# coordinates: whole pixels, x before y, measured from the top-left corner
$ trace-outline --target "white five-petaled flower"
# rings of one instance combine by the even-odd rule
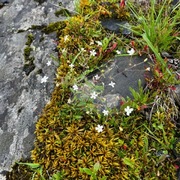
[[[109,84],[110,86],[114,88],[115,84],[115,83],[111,81]]]
[[[77,91],[78,90],[78,86],[76,85],[77,84],[73,85],[73,90]]]
[[[102,132],[103,130],[103,126],[101,125],[99,125],[95,128],[98,133]]]
[[[103,112],[101,112],[105,115],[103,116],[108,116],[109,112],[108,110],[103,110]]]
[[[127,52],[129,55],[133,55],[135,52],[136,51],[132,48],[127,51]]]
[[[100,76],[98,74],[94,76],[95,81],[96,80],[99,80],[100,78]]]
[[[49,66],[51,65],[51,61],[50,60],[46,63],[48,67]]]
[[[41,83],[46,83],[48,78],[47,76],[43,76],[45,77],[41,78]]]
[[[92,99],[96,99],[96,98],[98,95],[95,91],[94,92],[90,94]]]
[[[95,42],[99,45],[97,46],[102,46],[102,42],[101,41],[97,41]]]
[[[95,50],[91,50],[93,51],[90,51],[90,56],[95,56],[97,54]]]
[[[71,68],[75,67],[73,66],[75,65],[71,63],[69,66]]]
[[[116,49],[116,52],[119,56],[121,53],[121,51],[117,50]]]
[[[67,34],[65,37],[64,35],[64,41],[67,42],[65,41],[69,40],[69,38]]]
[[[125,109],[126,115],[129,116],[133,110],[133,108],[130,108],[128,105]]]

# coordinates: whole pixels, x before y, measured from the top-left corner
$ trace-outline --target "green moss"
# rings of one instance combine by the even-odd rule
[[[12,167],[12,171],[7,173],[6,178],[8,180],[20,180],[22,179],[27,180],[31,180],[32,178],[33,173],[30,169],[30,168],[24,165],[19,165],[18,163],[14,163],[16,164]],[[20,162],[29,162],[32,160],[27,159],[22,161]]]
[[[175,150],[179,157],[180,155],[180,142],[179,140],[176,144]]]
[[[34,35],[33,34],[29,34],[27,38],[26,45],[29,46],[31,45],[34,39]]]
[[[50,23],[47,27],[43,28],[43,32],[47,34],[54,32],[58,32],[58,33],[63,29],[65,28],[66,24],[64,21],[58,21],[60,22]]]
[[[57,11],[56,10],[55,14],[58,18],[60,15],[69,17],[70,15],[71,17],[71,13],[66,9],[61,9]]]
[[[31,55],[32,50],[33,52],[33,48],[31,47],[32,41],[33,43],[34,38],[33,34],[29,34],[27,38],[26,47],[24,49],[24,59],[25,63],[23,69],[23,71],[27,74],[25,75],[29,75],[31,71],[33,71],[35,68],[34,62],[32,61],[34,61],[34,57],[32,56]]]
[[[34,50],[30,47],[28,46],[24,48],[24,50],[25,62],[29,61],[29,57],[31,53],[32,50]]]

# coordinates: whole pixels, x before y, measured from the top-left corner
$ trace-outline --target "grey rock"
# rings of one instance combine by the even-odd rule
[[[57,56],[56,52],[54,51],[56,44],[53,42],[57,39],[55,34],[46,35],[37,30],[31,30],[31,25],[44,25],[61,20],[65,20],[65,17],[55,17],[54,12],[59,8],[56,5],[56,1],[38,3],[33,0],[15,0],[13,1],[9,1],[9,4],[0,9],[0,179],[5,178],[1,175],[6,171],[9,171],[14,162],[20,160],[20,159],[29,157],[31,149],[33,149],[35,124],[45,105],[50,99],[54,86],[54,81],[56,69],[58,63],[51,59],[50,55]],[[35,58],[33,62],[34,67],[29,73],[25,73],[24,68],[25,61],[24,60],[24,49],[26,46],[27,37],[29,33],[33,34],[35,38],[31,45],[32,49],[31,56]],[[41,83],[41,79],[45,76],[49,77],[46,83]],[[67,0],[66,5],[71,7],[73,11],[72,2]],[[48,61],[52,61],[50,67],[46,64]],[[40,41],[41,37],[45,40]],[[17,32],[21,29],[21,33]]]
[[[110,18],[108,19],[103,19],[101,22],[102,26],[106,29],[113,32],[119,34],[117,33],[122,33],[123,35],[127,35],[131,34],[131,31],[129,30],[130,28],[130,24],[126,21],[122,21],[118,19]]]
[[[144,62],[145,58],[146,57],[134,56],[130,56],[124,57],[118,56],[113,58],[109,61],[105,67],[101,68],[101,71],[92,73],[91,74],[87,81],[85,81],[85,84],[80,87],[80,95],[81,99],[89,99],[89,95],[94,91],[96,85],[100,86],[101,85],[104,87],[103,90],[97,92],[98,95],[94,102],[99,110],[102,111],[103,109],[110,108],[116,108],[120,107],[120,102],[122,98],[126,98],[128,97],[132,98],[132,95],[129,89],[129,86],[137,91],[139,90],[138,84],[138,80],[141,80],[141,84],[145,87],[146,83],[145,80],[145,76],[152,76],[150,71],[146,71],[146,68],[150,67],[150,62],[148,61]],[[113,88],[113,85],[109,85],[111,84],[111,82],[115,83]],[[96,80],[95,76],[98,76],[98,79]]]

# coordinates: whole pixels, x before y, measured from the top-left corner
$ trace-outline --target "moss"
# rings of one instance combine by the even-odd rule
[[[32,42],[33,42],[34,38],[33,34],[29,34],[27,38],[27,40],[25,44],[26,44],[26,47],[24,49],[24,59],[25,63],[23,67],[23,71],[27,74],[25,75],[29,75],[31,71],[32,72],[35,68],[35,66],[33,60],[34,62],[34,58],[35,57],[31,56],[31,53],[33,50],[31,46]]]
[[[32,25],[30,29],[35,30],[42,30],[46,27],[48,26],[45,25]]]
[[[176,144],[175,150],[179,157],[180,155],[180,142],[179,140]]]
[[[32,178],[33,172],[29,169],[30,168],[24,165],[19,165],[18,163],[14,163],[16,164],[12,167],[12,171],[7,173],[6,178],[8,180],[23,180],[21,179],[27,180],[31,180]],[[20,161],[22,162],[29,162],[32,160],[27,159],[25,160]]]
[[[34,35],[33,34],[29,34],[27,38],[26,45],[29,46],[31,45],[34,39]]]
[[[151,121],[147,121],[145,115],[138,109],[130,116],[125,116],[123,109],[112,110],[112,114],[105,118],[100,113],[93,111],[90,115],[85,112],[87,104],[78,106],[78,103],[69,104],[68,101],[72,95],[71,88],[76,79],[83,76],[84,71],[92,70],[104,63],[112,56],[114,56],[114,51],[117,46],[122,48],[123,44],[115,34],[112,38],[110,33],[103,29],[100,23],[100,19],[104,16],[123,19],[129,17],[125,10],[120,10],[118,5],[113,3],[104,3],[100,0],[93,4],[93,1],[81,0],[80,3],[81,13],[68,19],[69,20],[52,23],[42,29],[46,33],[57,32],[58,36],[58,45],[60,65],[57,70],[56,86],[52,95],[50,103],[47,104],[42,114],[36,124],[36,136],[35,147],[31,155],[32,162],[37,162],[43,166],[43,174],[47,179],[58,171],[64,171],[64,179],[91,179],[88,175],[83,173],[78,169],[84,167],[92,169],[93,165],[98,161],[102,167],[98,172],[99,177],[105,176],[109,179],[117,179],[121,180],[136,179],[153,179],[159,176],[162,179],[176,179],[176,171],[172,163],[173,157],[166,158],[163,156],[158,157],[157,152],[164,150],[170,154],[172,149],[176,129],[172,121],[172,115],[174,111],[172,104],[167,103],[167,95],[161,97],[163,103],[159,105],[158,111],[153,111],[151,115]],[[103,132],[98,133],[95,128],[99,124],[104,124]],[[103,41],[107,43],[105,48],[97,46],[96,41]],[[93,48],[97,53],[95,57],[90,57],[89,53]],[[29,58],[31,50],[28,45],[25,55]],[[159,99],[160,95],[157,93],[147,97],[151,100],[156,94]],[[73,70],[68,66],[73,62],[74,67]],[[30,60],[28,64],[33,65],[33,60]],[[132,105],[136,103],[135,100],[131,100]],[[84,51],[79,53],[83,47]],[[168,109],[162,109],[168,106]],[[66,51],[62,52],[63,48]],[[127,41],[123,39],[123,42]]]
[[[22,29],[21,29],[20,29],[16,32],[18,33],[22,33],[26,31]]]
[[[64,21],[58,21],[60,22],[50,23],[47,27],[43,28],[43,32],[47,34],[54,32],[58,32],[58,34],[59,34],[61,30],[65,28],[66,25]]]
[[[71,13],[66,9],[61,9],[57,11],[56,10],[55,14],[58,18],[60,15],[69,17],[70,15],[71,17]]]
[[[34,0],[34,1],[39,3],[40,4],[44,3],[46,0]]]
[[[34,50],[30,47],[28,46],[24,48],[24,54],[26,63],[28,60],[29,62],[29,57],[31,53],[32,50]]]

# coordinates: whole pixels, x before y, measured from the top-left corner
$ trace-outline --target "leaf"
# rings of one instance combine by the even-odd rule
[[[132,168],[134,168],[134,161],[133,161],[129,158],[125,157],[124,159],[123,157],[123,161],[124,163]]]
[[[96,172],[100,169],[100,163],[98,162],[96,163],[95,163],[93,167],[93,171]]]
[[[91,175],[92,177],[93,173],[89,168],[80,168],[80,172],[83,172],[87,174],[87,175]]]
[[[23,163],[19,162],[18,164],[22,165],[26,165],[33,169],[36,169],[40,167],[41,165],[37,163]]]

